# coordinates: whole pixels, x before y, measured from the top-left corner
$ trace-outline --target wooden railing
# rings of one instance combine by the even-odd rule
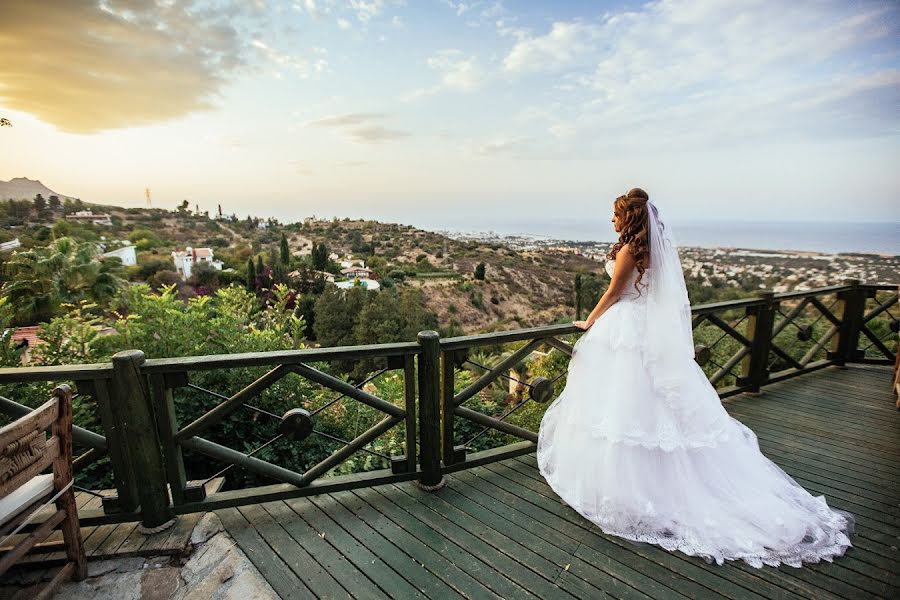
[[[75,461],[76,473],[108,454],[117,495],[104,497],[103,508],[81,515],[87,525],[140,519],[150,528],[165,522],[174,515],[413,479],[424,489],[436,489],[444,483],[442,474],[534,451],[538,428],[514,422],[524,408],[536,414],[563,389],[567,366],[556,360],[556,371],[520,381],[523,363],[540,348],[571,357],[574,338],[583,331],[571,325],[551,326],[441,339],[435,331],[422,331],[415,342],[147,360],[139,350],[121,352],[104,364],[0,369],[0,384],[73,383],[82,399],[96,410],[100,432],[75,427],[74,441],[82,451]],[[894,364],[896,358],[898,286],[868,285],[850,279],[842,285],[781,294],[761,293],[759,297],[692,307],[697,359],[723,398],[742,392],[758,393],[763,385],[827,366],[854,362]],[[316,428],[317,414],[346,400],[364,404],[381,415],[375,424],[349,440]],[[297,470],[259,458],[259,452],[277,442],[299,443],[314,436],[341,445],[308,469]],[[283,394],[282,379],[296,376],[335,395],[314,409],[300,400],[282,415],[253,404],[265,394]],[[271,422],[273,434],[248,452],[234,449],[227,439],[210,440],[228,419],[257,418]],[[523,392],[490,413],[470,408],[474,398],[484,396],[492,384],[504,379],[515,381]],[[384,366],[356,385],[329,374],[324,364],[377,359]],[[236,467],[275,483],[207,493],[207,484]],[[403,377],[403,399],[400,405],[363,390],[367,384],[391,371]],[[389,468],[334,476],[325,475],[360,451],[377,455]],[[188,480],[184,454],[196,453],[222,463],[223,469],[197,483]],[[203,373],[224,370],[242,376],[240,390],[229,394],[196,383]],[[403,453],[389,456],[366,447],[396,427],[403,427]],[[14,418],[32,410],[10,398],[0,398],[0,412]],[[485,348],[508,351],[493,365],[480,364],[477,353]],[[201,408],[198,416],[181,423],[175,407]],[[476,373],[457,390],[458,375],[471,370]]]

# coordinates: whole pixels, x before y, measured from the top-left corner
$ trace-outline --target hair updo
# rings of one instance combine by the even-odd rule
[[[647,203],[649,199],[648,193],[640,188],[632,188],[624,195],[617,197],[614,202],[614,213],[619,216],[622,222],[622,228],[619,235],[619,239],[612,247],[607,255],[607,259],[614,260],[624,244],[628,244],[635,261],[638,276],[634,284],[639,296],[641,292],[638,285],[649,265],[650,257],[649,224]]]

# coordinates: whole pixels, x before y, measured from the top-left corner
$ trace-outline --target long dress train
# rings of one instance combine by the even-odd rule
[[[696,374],[682,393],[691,395],[689,414],[658,399],[648,382],[643,357],[646,322],[640,306],[644,300],[629,281],[624,294],[576,341],[564,390],[547,408],[538,431],[537,459],[540,472],[561,499],[608,534],[702,557],[709,562],[742,559],[754,567],[785,564],[799,568],[803,562],[830,561],[850,547],[855,517],[844,511],[830,508],[823,496],[813,496],[761,453],[755,433],[728,414],[700,366],[692,362]],[[606,261],[610,276],[615,261]]]

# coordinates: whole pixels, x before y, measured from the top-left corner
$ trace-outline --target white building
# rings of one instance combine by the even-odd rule
[[[355,278],[366,279],[370,279],[374,271],[365,267],[350,267],[341,269],[341,274],[345,277],[352,279]]]
[[[172,254],[176,271],[183,279],[187,279],[191,277],[194,266],[201,264],[207,264],[211,267],[217,270],[222,270],[224,265],[221,261],[214,259],[212,248],[194,248],[189,246],[183,251],[173,251]]]
[[[133,266],[137,264],[136,253],[136,247],[132,245],[128,245],[114,250],[103,253],[102,256],[107,257],[118,257],[124,266]]]
[[[347,258],[340,260],[341,267],[347,268],[357,266],[361,267],[365,267],[365,262],[361,259],[356,259]]]
[[[112,226],[111,218],[109,214],[101,213],[95,214],[90,210],[85,210],[81,211],[78,211],[72,214],[66,215],[66,219],[71,221],[91,223],[97,225]]]
[[[15,249],[21,247],[20,239],[16,238],[11,241],[0,243],[0,252],[10,251]]]

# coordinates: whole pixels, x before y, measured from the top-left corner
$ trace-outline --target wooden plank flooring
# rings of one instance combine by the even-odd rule
[[[852,512],[858,518],[853,548],[833,563],[788,567],[755,569],[741,562],[718,566],[699,559],[610,536],[560,502],[538,472],[533,454],[451,474],[444,489],[434,493],[422,492],[409,482],[217,511],[229,532],[273,587],[283,598],[604,598],[855,599],[900,598],[900,417],[890,390],[892,372],[888,367],[854,365],[846,369],[828,368],[765,387],[763,396],[737,396],[726,401],[728,412],[756,431],[762,451],[812,493],[825,495],[830,505]]]
[[[146,535],[139,531],[137,522],[122,523],[82,527],[81,532],[88,561],[144,556],[183,555],[189,548],[190,537],[194,527],[202,517],[202,512],[178,516],[174,525],[161,532]],[[45,567],[66,563],[66,558],[61,531],[56,530],[16,564],[21,568]],[[75,491],[76,501],[79,511],[101,508],[101,498],[97,495],[114,495],[115,490],[102,490],[93,494],[82,491]],[[23,533],[12,537],[0,551],[1,556],[28,534]],[[224,478],[216,478],[207,484],[208,494],[219,490],[224,482]],[[42,514],[50,514],[53,510],[46,508]],[[43,521],[39,513],[36,522]]]

